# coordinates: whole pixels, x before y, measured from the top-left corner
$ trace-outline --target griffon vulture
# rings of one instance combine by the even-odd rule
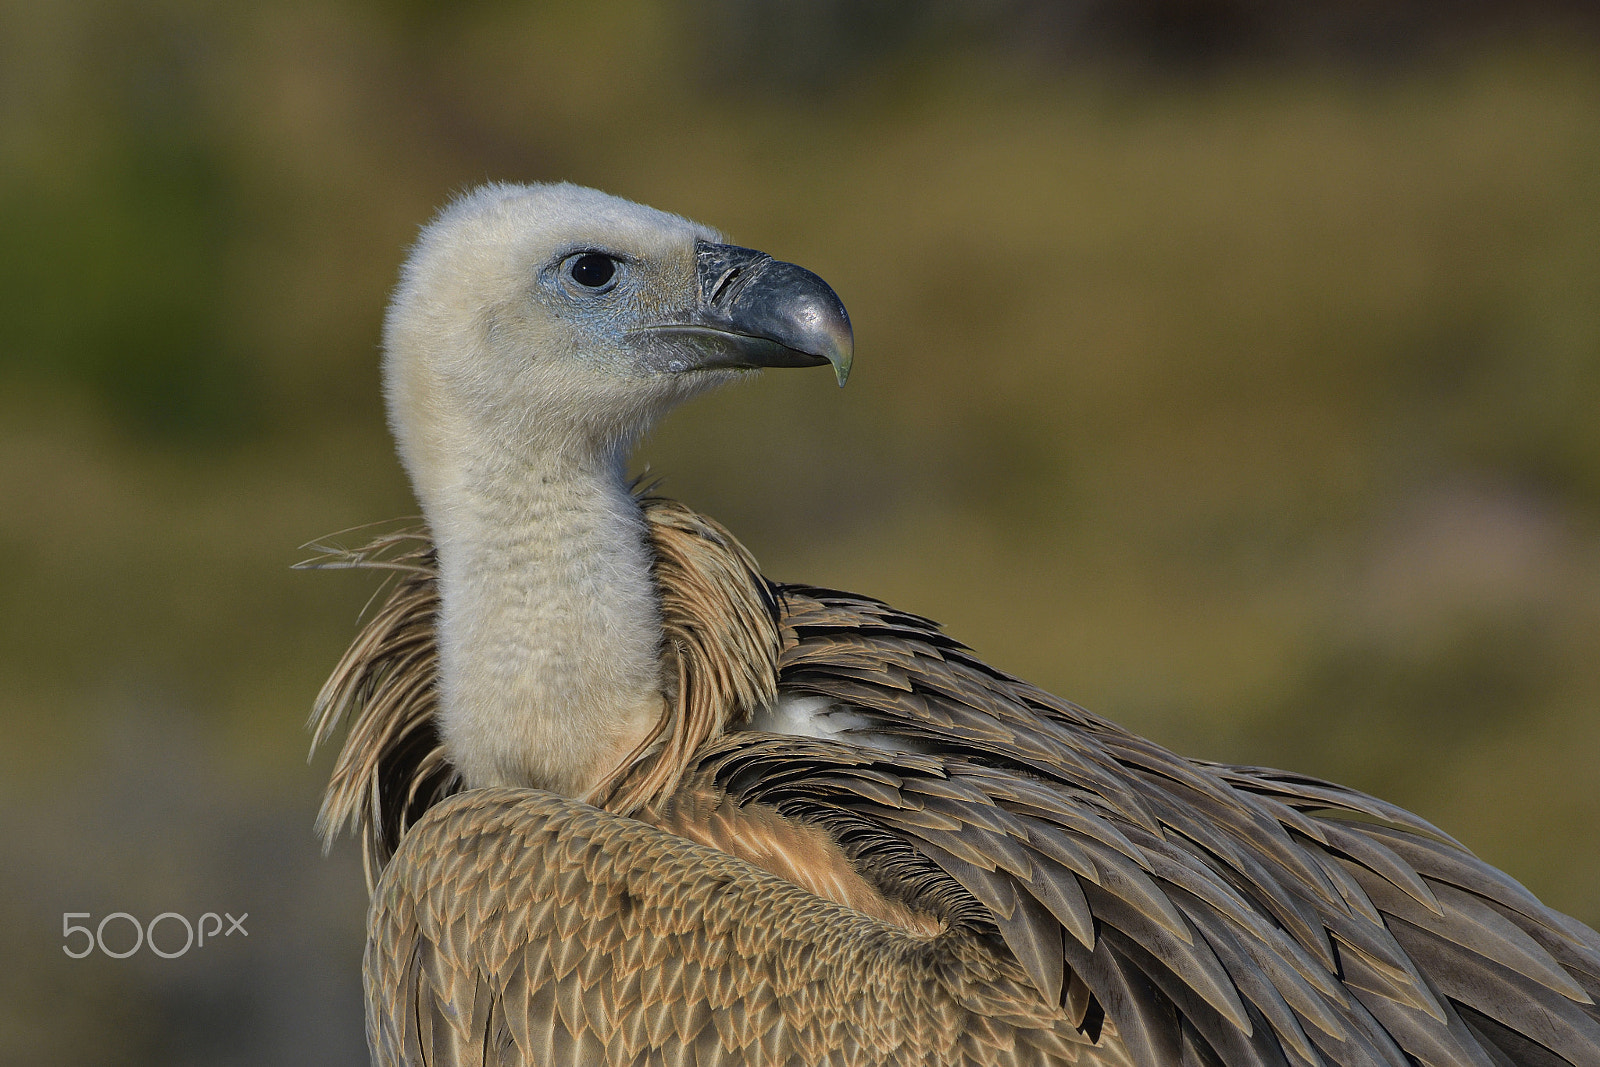
[[[931,622],[860,595],[768,581],[728,531],[679,504],[634,492],[624,471],[630,448],[669,407],[757,368],[832,364],[842,384],[853,352],[846,310],[823,280],[683,219],[572,185],[489,185],[455,201],[426,228],[406,264],[386,322],[384,370],[390,421],[427,524],[322,562],[394,568],[400,577],[330,678],[314,715],[317,744],[351,722],[320,816],[326,837],[348,823],[363,836],[372,894],[365,965],[368,1037],[378,1065],[935,1064],[1337,1065],[1341,1067],[1600,1066],[1600,936],[1542,903],[1425,820],[1369,796],[1294,773],[1189,760],[983,663]]]

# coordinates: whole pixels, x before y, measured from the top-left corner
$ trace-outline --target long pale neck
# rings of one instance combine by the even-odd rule
[[[440,621],[441,730],[448,751],[471,787],[501,784],[544,788],[580,797],[622,760],[655,724],[663,710],[659,661],[662,630],[642,514],[623,481],[620,456],[553,456],[508,465],[502,456],[483,470],[469,471],[428,510],[438,544],[442,603]]]

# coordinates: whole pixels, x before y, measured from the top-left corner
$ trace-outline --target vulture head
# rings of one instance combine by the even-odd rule
[[[674,404],[758,367],[833,364],[842,385],[850,366],[852,338],[847,314],[834,292],[813,273],[752,250],[724,244],[715,231],[685,219],[571,184],[486,186],[455,201],[426,228],[404,268],[386,323],[386,383],[391,422],[406,466],[426,507],[483,464],[514,464],[578,452],[609,455],[625,450]]]
[[[647,735],[662,714],[661,623],[642,519],[624,476],[628,449],[675,403],[757,368],[832,365],[842,385],[850,367],[852,335],[846,311],[830,287],[810,271],[724,242],[715,231],[675,216],[570,184],[486,186],[455,201],[424,230],[403,270],[385,327],[385,383],[392,430],[439,549],[440,723],[447,749],[469,785],[525,785],[582,796]]]

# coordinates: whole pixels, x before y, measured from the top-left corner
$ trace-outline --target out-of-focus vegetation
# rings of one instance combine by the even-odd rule
[[[262,2],[7,0],[0,4],[0,815],[0,1059],[20,1064],[359,1062],[362,889],[348,846],[320,859],[309,825],[328,760],[306,768],[301,720],[372,587],[362,576],[290,573],[298,543],[414,510],[382,425],[375,360],[385,293],[415,228],[452,192],[484,179],[580,181],[694,217],[823,274],[847,300],[858,330],[857,374],[842,394],[822,374],[778,373],[680,411],[641,456],[676,494],[734,527],[776,576],[859,589],[940,619],[992,661],[1193,755],[1320,773],[1382,794],[1432,818],[1567,912],[1600,923],[1600,54],[1578,23],[1521,19],[1480,3],[1468,25],[1418,2],[1406,19],[1298,19],[1287,5],[991,5],[835,4],[808,20],[794,4]],[[250,935],[176,960],[63,957],[61,913],[250,911]]]

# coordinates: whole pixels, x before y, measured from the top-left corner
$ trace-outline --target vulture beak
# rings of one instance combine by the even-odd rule
[[[672,366],[682,369],[788,367],[832,365],[839,385],[844,386],[852,365],[853,335],[846,309],[830,286],[814,273],[755,250],[701,240],[695,247],[699,290],[698,301],[683,320],[656,324],[639,331],[669,344],[678,355],[690,357],[687,365],[675,359]]]

